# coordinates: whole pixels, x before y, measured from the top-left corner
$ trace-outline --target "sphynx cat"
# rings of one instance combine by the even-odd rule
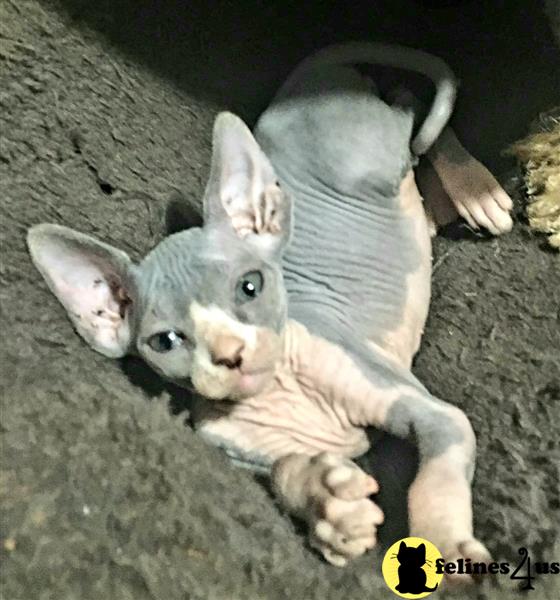
[[[399,47],[357,43],[329,47],[300,64],[258,121],[254,134],[232,113],[221,113],[214,124],[212,168],[203,201],[204,225],[168,236],[137,265],[125,253],[91,237],[59,225],[41,224],[30,229],[27,240],[33,261],[66,310],[78,333],[96,350],[112,358],[137,353],[163,377],[195,390],[204,400],[194,422],[198,431],[238,461],[267,472],[282,506],[307,523],[310,543],[331,563],[341,566],[374,546],[384,516],[374,499],[379,484],[352,461],[369,450],[368,427],[415,442],[420,462],[407,496],[410,533],[435,543],[447,560],[489,558],[485,546],[474,537],[471,494],[476,438],[467,416],[458,408],[433,396],[411,373],[411,361],[419,347],[430,299],[431,251],[429,224],[413,171],[417,156],[427,153],[453,207],[472,224],[499,234],[511,229],[511,201],[490,173],[469,155],[446,126],[455,98],[454,77],[442,61],[422,52]],[[426,119],[413,136],[414,112],[401,103],[388,104],[376,94],[375,85],[353,68],[357,63],[381,64],[422,73],[435,83],[435,99]]]

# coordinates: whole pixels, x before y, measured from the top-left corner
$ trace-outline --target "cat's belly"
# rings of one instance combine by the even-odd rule
[[[334,211],[325,198],[317,194],[302,195],[296,203],[296,223],[291,244],[284,257],[284,276],[289,297],[289,312],[291,317],[311,325],[302,314],[310,305],[318,316],[324,316],[341,327],[350,330],[385,351],[402,366],[410,368],[413,356],[418,349],[428,311],[431,284],[431,246],[427,223],[421,198],[411,170],[402,181],[390,208],[379,208],[372,199],[371,205],[362,206],[359,201],[346,198],[342,209]]]
[[[431,247],[422,203],[411,169],[414,161],[409,148],[413,125],[411,114],[389,105],[372,93],[370,86],[353,68],[317,68],[301,84],[301,89],[271,105],[261,117],[255,131],[256,138],[271,161],[281,184],[294,199],[294,226],[292,239],[282,259],[292,318],[299,319],[301,306],[312,304],[318,312],[347,329],[361,330],[362,338],[385,350],[402,366],[408,367],[417,348],[427,313],[430,291]]]

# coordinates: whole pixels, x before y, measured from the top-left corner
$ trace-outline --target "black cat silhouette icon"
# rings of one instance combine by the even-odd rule
[[[385,581],[390,589],[399,596],[406,598],[423,598],[437,590],[443,575],[436,573],[435,562],[441,555],[436,547],[427,540],[411,537],[396,541],[388,550],[383,561],[382,570]]]

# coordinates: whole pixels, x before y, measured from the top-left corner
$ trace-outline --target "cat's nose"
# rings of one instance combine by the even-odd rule
[[[242,363],[242,352],[245,346],[243,340],[237,337],[230,335],[220,335],[215,341],[210,351],[211,360],[214,365],[226,367],[233,370],[241,367]]]

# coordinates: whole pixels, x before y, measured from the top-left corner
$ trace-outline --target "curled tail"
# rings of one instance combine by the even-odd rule
[[[305,77],[306,73],[321,65],[361,64],[382,65],[420,73],[432,80],[436,89],[434,100],[427,116],[411,143],[411,149],[414,154],[421,155],[427,151],[438,137],[450,118],[455,102],[457,84],[454,74],[443,60],[423,51],[396,45],[365,42],[350,42],[326,47],[306,58],[295,68],[277,94],[277,98],[289,93],[296,83]]]

